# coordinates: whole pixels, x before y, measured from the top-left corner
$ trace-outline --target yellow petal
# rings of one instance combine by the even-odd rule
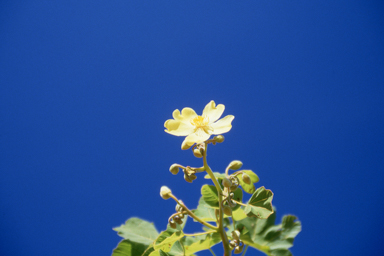
[[[197,116],[196,112],[192,109],[187,107],[188,108],[183,108],[180,115],[180,112],[177,108],[173,113],[173,118],[176,120],[181,121],[181,122],[190,124],[190,120]]]
[[[205,141],[210,138],[210,134],[208,134],[203,130],[205,129],[199,128],[193,133],[187,136],[184,141],[187,145],[192,145],[195,143],[200,143]]]
[[[168,129],[164,131],[166,132],[173,135],[178,136],[186,136],[194,132],[194,128],[191,124],[187,124],[177,120],[169,119],[164,124],[165,128],[167,128]]]
[[[213,134],[216,135],[228,132],[232,127],[231,123],[234,118],[234,116],[232,115],[228,115],[226,116],[215,123],[211,124],[211,127],[214,129]]]
[[[212,99],[212,101],[208,103],[205,107],[203,111],[203,117],[204,115],[209,117],[209,122],[210,124],[214,122],[219,119],[222,114],[223,114],[225,107],[224,105],[220,104],[215,107],[215,103]]]

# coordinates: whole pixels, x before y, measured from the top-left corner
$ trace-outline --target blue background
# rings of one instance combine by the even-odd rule
[[[183,138],[165,134],[163,125],[175,108],[192,107],[199,113],[210,100],[226,105],[225,115],[234,114],[233,127],[222,144],[210,148],[208,160],[214,171],[222,171],[232,159],[242,160],[245,168],[254,170],[260,177],[259,185],[272,190],[279,221],[284,213],[296,214],[303,223],[303,230],[296,239],[292,252],[296,255],[382,255],[383,214],[384,118],[383,104],[384,88],[384,6],[382,1],[331,0],[297,1],[96,1],[4,1],[0,1],[0,228],[0,255],[109,255],[120,239],[112,229],[134,215],[155,223],[158,230],[164,230],[169,216],[174,210],[174,202],[162,200],[159,195],[160,186],[166,185],[191,208],[196,207],[201,185],[207,182],[201,174],[193,184],[185,183],[181,174],[174,176],[167,170],[172,163],[197,166],[202,163],[189,152],[179,150]],[[200,230],[199,226],[188,221],[187,232]],[[263,255],[253,249],[246,255]],[[213,248],[220,256],[220,245]]]

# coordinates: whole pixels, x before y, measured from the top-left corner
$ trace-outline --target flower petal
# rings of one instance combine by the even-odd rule
[[[231,123],[234,118],[234,116],[232,115],[228,115],[226,116],[215,123],[211,124],[211,127],[214,129],[213,134],[216,135],[217,135],[228,132],[232,127]]]
[[[189,125],[177,120],[169,119],[164,124],[165,128],[168,128],[164,131],[166,132],[173,135],[178,136],[186,136],[194,132],[194,128],[190,123]]]
[[[195,132],[188,135],[185,139],[183,143],[184,144],[188,145],[192,145],[195,143],[200,143],[205,141],[209,139],[210,135],[205,132],[204,129],[200,128],[195,131]]]
[[[215,103],[212,99],[212,101],[208,103],[205,107],[203,111],[203,116],[205,115],[209,117],[209,123],[211,124],[213,123],[220,118],[221,115],[223,114],[225,107],[223,104],[220,104],[215,107]]]
[[[190,120],[197,116],[196,112],[192,109],[187,107],[182,109],[181,114],[180,113],[180,112],[177,108],[173,113],[173,117],[174,119],[182,122],[188,124],[190,124]]]

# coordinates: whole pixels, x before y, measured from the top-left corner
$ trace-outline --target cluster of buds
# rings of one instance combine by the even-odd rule
[[[172,214],[168,221],[171,228],[176,228],[176,223],[180,225],[184,223],[183,222],[184,214],[187,213],[183,211],[183,204],[182,200],[179,200],[179,202],[176,206],[175,208],[176,212],[175,214]]]
[[[187,167],[183,169],[184,174],[184,178],[187,182],[191,183],[197,178],[195,174],[196,172],[195,170],[190,167]]]
[[[222,203],[223,212],[227,215],[230,216],[232,215],[232,208],[234,208],[237,204],[236,202],[232,201],[233,197],[234,197],[234,193],[232,192],[226,194],[224,191],[224,195],[226,196]]]
[[[184,178],[187,182],[192,183],[197,177],[196,178],[196,173],[204,171],[204,167],[193,167],[187,166],[185,167],[181,165],[175,163],[170,166],[170,172],[175,175],[178,174],[179,170],[182,169],[184,174]]]
[[[232,232],[232,239],[229,244],[232,249],[234,248],[234,253],[237,254],[241,253],[243,250],[244,244],[240,239],[240,232],[237,230],[233,231]]]
[[[204,156],[205,150],[205,144],[203,143],[199,143],[201,144],[197,144],[192,148],[194,156],[198,158],[202,158]]]

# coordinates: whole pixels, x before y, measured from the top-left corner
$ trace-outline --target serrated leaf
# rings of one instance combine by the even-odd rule
[[[235,174],[241,172],[243,172],[247,174],[250,178],[251,180],[251,184],[248,184],[243,181],[241,177],[242,174],[240,174],[237,176],[239,183],[242,187],[244,191],[245,192],[250,194],[254,193],[256,189],[254,185],[255,182],[256,184],[259,180],[259,178],[253,171],[249,170],[242,170],[234,173]]]
[[[269,217],[273,212],[272,203],[273,194],[272,191],[268,190],[263,187],[259,187],[253,194],[249,200],[246,207],[244,209],[245,214],[250,217],[255,217],[264,219]]]
[[[131,240],[124,239],[126,240],[122,240],[113,251],[112,254],[112,256],[138,256],[143,254],[147,247],[146,245],[130,241]]]
[[[125,223],[118,227],[112,229],[116,231],[117,231],[119,236],[123,237],[125,239],[129,239],[130,241],[147,245],[151,244],[156,239],[159,234],[153,224],[141,219],[137,218],[129,218]]]
[[[218,193],[218,192],[215,186],[211,185],[203,185],[201,189],[201,192],[203,200],[211,207],[214,208],[219,208]]]
[[[244,243],[265,253],[269,256],[292,256],[288,249],[293,246],[294,239],[301,230],[301,224],[295,216],[289,215],[283,216],[282,224],[274,225],[276,214],[274,210],[274,213],[270,215],[268,219],[259,219],[248,217],[238,222],[237,221],[237,226],[241,231],[241,239]]]

